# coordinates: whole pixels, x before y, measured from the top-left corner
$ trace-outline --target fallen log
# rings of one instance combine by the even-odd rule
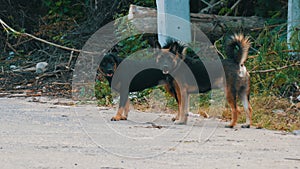
[[[234,32],[238,32],[242,31],[246,33],[249,33],[258,29],[255,28],[260,28],[264,27],[265,21],[264,19],[256,16],[250,17],[244,17],[224,16],[204,14],[200,14],[190,13],[191,23],[199,29],[213,42],[221,37],[229,31]],[[157,14],[155,9],[133,5],[130,5],[129,13],[128,15],[128,19],[135,27],[137,29],[142,32],[148,33],[152,33],[156,32],[157,28],[157,20],[156,18]]]

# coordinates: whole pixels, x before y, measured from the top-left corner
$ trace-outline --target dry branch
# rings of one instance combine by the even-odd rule
[[[229,9],[231,10],[224,15],[227,16],[228,16],[229,13],[232,13],[230,12],[234,10],[233,9],[242,1],[240,0],[239,0]]]
[[[58,48],[59,48],[73,52],[77,52],[81,53],[79,52],[90,54],[97,54],[97,52],[86,51],[77,49],[64,46],[51,42],[48,41],[35,36],[28,33],[22,33],[15,30],[8,25],[1,19],[0,20],[0,24],[1,24],[3,28],[7,33],[12,32],[18,35],[25,36],[27,36],[31,38],[46,44],[57,47]]]
[[[22,33],[15,30],[9,26],[1,19],[0,18],[0,22],[2,26],[7,33],[10,31],[18,35],[24,35],[32,38],[39,41],[50,45],[53,46],[63,49],[71,51],[80,52],[82,51],[74,48],[71,48],[64,46],[53,43],[37,37],[33,35],[26,33]]]
[[[292,67],[299,66],[300,66],[300,62],[296,62],[296,63],[288,65],[283,66],[278,68],[275,68],[264,70],[251,71],[248,73],[266,73],[280,70]]]

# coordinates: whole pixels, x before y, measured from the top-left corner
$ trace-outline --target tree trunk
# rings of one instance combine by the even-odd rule
[[[254,17],[243,17],[223,16],[204,14],[200,14],[190,13],[191,23],[197,27],[213,42],[218,39],[222,36],[229,31],[234,32],[241,32],[248,33],[252,31],[256,30],[256,28],[260,28],[264,27],[265,20],[263,18],[252,16]],[[148,8],[134,5],[131,5],[129,11],[128,19],[130,20],[139,31],[147,33],[157,33],[157,21],[156,17],[157,15],[156,10],[152,8]]]

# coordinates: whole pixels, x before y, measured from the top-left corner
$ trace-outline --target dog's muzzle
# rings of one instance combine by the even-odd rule
[[[111,77],[114,75],[114,71],[113,70],[109,70],[104,73],[106,75],[104,76]]]
[[[163,74],[169,74],[168,66],[166,65],[164,65],[162,70]]]

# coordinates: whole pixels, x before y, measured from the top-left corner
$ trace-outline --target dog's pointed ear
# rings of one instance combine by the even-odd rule
[[[188,47],[184,47],[183,52],[182,50],[182,55],[185,55],[186,56],[188,51]]]
[[[188,47],[184,47],[184,49],[182,51],[182,56],[181,56],[183,60],[186,58],[188,51]]]

